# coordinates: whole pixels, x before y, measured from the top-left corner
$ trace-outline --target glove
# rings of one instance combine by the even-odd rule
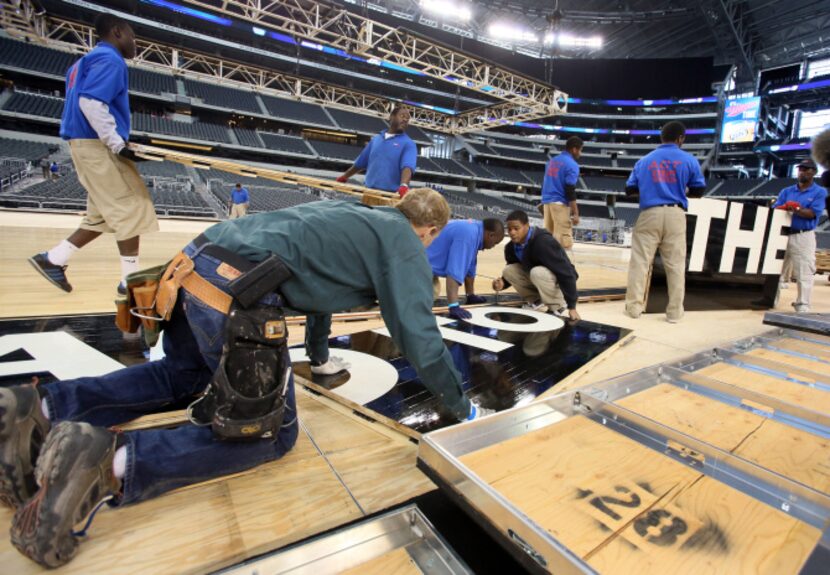
[[[342,183],[346,183],[348,180],[348,178],[344,175],[342,175],[336,178],[336,180],[337,182]]]
[[[147,160],[141,157],[137,156],[134,151],[129,148],[126,144],[117,154],[123,158],[124,158],[133,162],[142,162]]]
[[[449,305],[449,316],[455,319],[462,320],[466,320],[471,318],[472,314],[466,310],[461,307],[458,303]]]
[[[487,303],[487,299],[483,296],[479,296],[474,294],[466,294],[466,305],[482,304]]]
[[[796,210],[800,209],[801,206],[800,206],[799,202],[795,201],[789,201],[785,203],[785,205],[786,209],[795,211]]]
[[[401,184],[398,189],[397,191],[400,197],[401,198],[402,198],[407,194],[409,190],[409,186],[405,184]]]

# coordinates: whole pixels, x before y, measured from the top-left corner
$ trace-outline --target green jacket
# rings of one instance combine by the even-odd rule
[[[461,387],[461,378],[442,339],[432,312],[432,273],[423,246],[405,216],[397,208],[368,206],[344,201],[324,201],[218,223],[203,233],[210,241],[255,262],[263,260],[272,253],[280,257],[295,275],[279,288],[291,307],[308,314],[306,345],[309,357],[318,361],[327,360],[331,313],[379,303],[383,319],[396,345],[414,367],[424,385],[461,419],[468,415],[471,406]]]

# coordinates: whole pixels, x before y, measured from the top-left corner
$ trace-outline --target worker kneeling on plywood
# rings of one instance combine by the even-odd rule
[[[578,321],[580,317],[576,310],[578,274],[561,245],[547,230],[530,225],[527,213],[521,210],[515,210],[506,217],[507,233],[511,241],[505,247],[505,259],[507,264],[502,273],[502,277],[493,281],[493,289],[497,291],[513,286],[521,297],[526,301],[525,308],[543,312],[564,313],[566,308],[569,319]]]
[[[445,346],[432,313],[432,274],[424,250],[449,220],[449,205],[437,192],[425,189],[412,191],[394,207],[372,207],[341,201],[320,202],[219,223],[200,235],[159,272],[131,276],[129,300],[150,329],[157,320],[164,331],[164,358],[104,375],[31,386],[0,388],[0,499],[16,508],[11,531],[14,546],[34,560],[51,568],[70,561],[94,511],[106,500],[114,506],[137,502],[186,485],[237,472],[280,458],[296,444],[298,427],[293,379],[287,352],[283,304],[308,314],[306,346],[313,373],[332,374],[349,367],[328,354],[331,313],[378,302],[393,340],[416,369],[421,380],[460,421],[486,412],[472,405],[463,392],[460,377]],[[113,433],[107,428],[148,413],[190,403],[191,426]]]

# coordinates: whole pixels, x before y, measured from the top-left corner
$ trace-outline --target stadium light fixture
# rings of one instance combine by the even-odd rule
[[[444,16],[448,16],[463,21],[469,21],[473,15],[470,7],[446,0],[421,0],[420,5],[425,10],[432,13]]]
[[[510,40],[526,42],[539,42],[538,36],[534,33],[508,24],[495,23],[490,25],[488,31],[490,36],[497,39]]]
[[[565,34],[559,34],[557,40],[559,45],[565,47],[581,48],[585,47],[590,48],[600,48],[603,44],[603,40],[601,36],[581,37]]]

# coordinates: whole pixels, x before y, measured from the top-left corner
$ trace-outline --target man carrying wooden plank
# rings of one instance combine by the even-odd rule
[[[577,321],[581,318],[576,310],[578,296],[576,282],[579,276],[562,246],[546,229],[530,226],[527,213],[521,210],[515,210],[508,215],[506,222],[508,235],[511,241],[505,247],[505,259],[507,264],[500,277],[493,281],[493,289],[498,292],[512,286],[526,302],[525,307],[535,311],[561,313],[566,309],[570,320]]]
[[[215,224],[183,249],[161,275],[157,288],[146,295],[131,276],[129,287],[132,297],[143,295],[156,304],[150,309],[164,319],[164,358],[101,376],[0,389],[0,500],[17,507],[12,526],[12,542],[24,554],[49,568],[71,560],[80,541],[74,529],[105,500],[114,506],[142,501],[176,488],[245,470],[279,458],[293,447],[299,431],[283,309],[285,305],[307,313],[306,349],[313,373],[334,374],[347,366],[328,354],[331,313],[378,303],[393,341],[416,370],[425,387],[438,397],[447,412],[460,420],[477,418],[492,412],[471,404],[461,386],[461,378],[445,345],[432,312],[432,275],[424,250],[447,223],[450,211],[446,199],[431,189],[414,190],[394,207],[373,207],[342,201],[318,202]],[[144,414],[189,404],[188,413],[195,425],[114,433],[107,428]]]
[[[405,133],[411,114],[405,107],[396,106],[390,116],[388,129],[373,137],[349,169],[336,180],[341,183],[347,182],[349,178],[361,171],[366,171],[364,185],[369,188],[398,193],[402,197],[408,192],[410,180],[416,169],[417,155],[417,148],[413,140]]]
[[[476,275],[477,257],[478,251],[491,249],[504,239],[504,227],[500,219],[488,218],[482,221],[472,220],[456,220],[449,222],[439,236],[427,249],[427,255],[433,272],[433,294],[436,299],[440,291],[440,277],[446,278],[446,286],[447,304],[450,316],[457,319],[469,319],[472,315],[460,306],[458,292],[461,285],[465,285],[466,301],[467,305],[486,303],[485,297],[475,295],[474,279]]]
[[[115,237],[121,258],[122,279],[117,292],[124,294],[124,278],[139,269],[139,251],[140,235],[159,230],[152,199],[134,164],[139,159],[127,145],[130,131],[130,121],[128,69],[125,60],[133,58],[136,53],[135,35],[127,21],[110,14],[101,14],[96,21],[96,31],[100,40],[94,49],[71,66],[66,75],[66,96],[60,131],[61,138],[68,140],[73,161],[79,180],[88,193],[86,214],[77,230],[50,250],[32,256],[28,261],[46,279],[65,292],[73,291],[65,272],[69,260],[77,251],[104,233],[112,233]]]

